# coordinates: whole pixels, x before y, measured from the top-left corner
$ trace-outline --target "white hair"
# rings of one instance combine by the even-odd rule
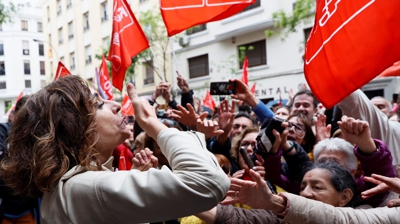
[[[316,144],[313,151],[313,155],[315,163],[318,163],[318,159],[320,155],[321,151],[325,150],[329,152],[334,152],[334,151],[346,153],[346,157],[345,161],[343,161],[346,167],[345,167],[350,173],[356,170],[358,165],[357,163],[357,159],[354,153],[354,149],[353,145],[341,138],[331,138],[329,139],[325,139],[321,141]]]

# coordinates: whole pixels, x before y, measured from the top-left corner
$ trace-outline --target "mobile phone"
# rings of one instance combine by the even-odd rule
[[[211,82],[210,85],[210,94],[213,95],[225,95],[236,94],[236,83],[234,82]]]
[[[392,96],[393,102],[397,102],[398,98],[398,93],[393,93]]]
[[[252,169],[254,167],[254,163],[253,162],[249,156],[246,149],[245,150],[245,146],[244,148],[243,146],[239,148],[240,153],[242,156],[249,169]]]
[[[265,133],[266,135],[269,139],[272,145],[274,144],[275,140],[275,136],[273,135],[273,131],[274,129],[280,133],[281,133],[284,131],[284,127],[282,127],[282,124],[285,120],[279,117],[272,117],[265,130]]]

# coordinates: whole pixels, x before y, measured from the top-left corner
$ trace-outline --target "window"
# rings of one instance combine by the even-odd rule
[[[4,47],[3,42],[0,42],[0,55],[4,55]]]
[[[69,34],[68,38],[71,39],[74,37],[73,22],[71,22],[68,24],[68,28]]]
[[[191,58],[188,59],[189,69],[189,76],[190,78],[194,78],[198,77],[205,76],[209,75],[209,71],[208,54],[204,55],[203,55]]]
[[[72,0],[67,0],[67,9],[72,7]]]
[[[189,35],[203,31],[207,29],[207,28],[206,24],[200,24],[202,25],[198,25],[193,27],[186,30],[186,34]]]
[[[256,0],[255,3],[254,3],[251,5],[245,8],[242,12],[250,10],[255,8],[260,7],[261,3],[261,0]]]
[[[108,36],[104,38],[103,39],[103,48],[105,49],[109,49],[110,45],[110,37]]]
[[[47,10],[47,21],[50,22],[50,10],[48,5]]]
[[[154,83],[154,76],[153,61],[151,60],[149,61],[147,61],[143,64],[145,64],[145,70],[146,74],[145,75],[144,84],[150,84]]]
[[[0,75],[5,75],[5,62],[4,61],[0,61]]]
[[[44,45],[41,43],[38,44],[39,50],[39,56],[44,56]]]
[[[75,53],[71,53],[70,56],[71,71],[72,70],[76,69],[75,68]]]
[[[25,80],[25,88],[31,88],[31,80]]]
[[[102,12],[101,11],[102,16],[101,21],[103,22],[108,20],[107,5],[107,1],[101,4],[101,8]]]
[[[45,75],[45,62],[44,61],[40,61],[40,75]]]
[[[84,17],[83,20],[84,27],[84,31],[89,30],[90,26],[89,21],[89,14],[88,12],[84,14],[83,17]]]
[[[1,81],[0,84],[0,89],[6,89],[6,82],[5,81]]]
[[[23,55],[29,55],[29,41],[22,41],[22,45],[23,53],[22,51]]]
[[[43,26],[42,22],[37,22],[37,28],[38,32],[43,32]]]
[[[91,47],[89,44],[88,47],[87,45],[85,49],[86,51],[86,64],[90,64],[92,60],[91,57]]]
[[[9,112],[8,111],[12,106],[12,101],[10,100],[5,100],[4,103],[5,109],[5,113]],[[3,89],[1,85],[1,82],[0,85],[0,89]],[[4,85],[4,90],[5,88],[5,87]],[[5,82],[3,83],[5,84]]]
[[[28,31],[28,21],[26,20],[21,20],[21,27],[22,31]]]
[[[63,27],[59,28],[58,32],[59,44],[63,44],[63,29],[62,28]]]
[[[243,52],[248,58],[248,67],[252,67],[261,65],[265,65],[267,64],[266,57],[266,39],[259,41],[239,46],[238,48],[239,54],[237,55],[241,55]],[[242,68],[244,62],[240,62],[240,68]]]
[[[310,27],[311,28],[307,28],[303,30],[304,34],[305,41],[303,42],[306,43],[311,32],[312,28]]]
[[[28,60],[24,60],[24,74],[27,75],[31,74],[30,71],[30,61]]]
[[[60,15],[62,12],[61,0],[57,0],[57,6],[58,12],[57,10],[57,15]]]

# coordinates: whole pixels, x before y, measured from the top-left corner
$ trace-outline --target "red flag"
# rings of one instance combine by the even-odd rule
[[[255,94],[256,82],[255,82],[251,88],[251,92],[254,94]]]
[[[107,60],[112,61],[112,84],[122,92],[123,83],[125,76],[126,69],[131,65],[132,58],[149,47],[148,41],[140,26],[126,1],[127,0],[115,0],[114,3],[112,40]]]
[[[71,75],[70,71],[69,71],[61,61],[59,61],[58,66],[56,72],[56,74],[54,78],[54,81],[58,79],[59,77],[68,76],[66,75]]]
[[[390,67],[380,74],[379,77],[387,77],[396,76],[400,76],[400,61],[395,62],[391,67]]]
[[[256,1],[254,0],[181,0],[177,1],[165,0],[160,0],[160,6],[163,19],[167,29],[168,35],[170,37],[187,29],[196,25],[202,24],[213,21],[217,21],[231,16],[241,11]]]
[[[109,75],[106,61],[104,55],[103,55],[102,59],[102,63],[100,67],[99,76],[99,92],[101,88],[101,90],[104,94],[106,98],[104,99],[109,100],[113,100],[112,86]]]
[[[134,111],[131,101],[128,96],[129,95],[125,95],[123,100],[122,107],[122,115],[127,116],[134,116]]]
[[[342,1],[338,0],[330,1],[317,0],[315,22],[306,46],[304,71],[308,83],[312,91],[318,99],[326,108],[330,108],[346,97],[355,90],[361,87],[377,76],[390,66],[395,62],[400,60],[400,29],[398,29],[400,22],[400,17],[397,10],[400,9],[400,0],[383,0],[379,1],[373,0]]]
[[[247,85],[248,85],[248,60],[247,55],[244,60],[242,70],[243,70],[242,77],[241,81]]]
[[[21,92],[18,96],[15,102],[12,106],[6,113],[4,116],[8,117],[11,111],[15,110],[16,105],[20,99],[21,99],[24,94],[24,92]]]
[[[118,166],[118,170],[131,170],[132,168],[132,162],[133,156],[132,151],[131,153],[127,147],[123,147],[120,154]]]
[[[203,105],[211,109],[211,110],[215,110],[214,109],[216,106],[215,102],[210,93],[208,89],[206,92],[206,95],[203,101]]]

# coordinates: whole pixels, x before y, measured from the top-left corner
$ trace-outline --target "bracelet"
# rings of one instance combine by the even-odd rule
[[[288,141],[291,145],[289,149],[283,151],[283,153],[288,154],[286,153],[290,153],[295,147],[295,144],[291,141]]]

